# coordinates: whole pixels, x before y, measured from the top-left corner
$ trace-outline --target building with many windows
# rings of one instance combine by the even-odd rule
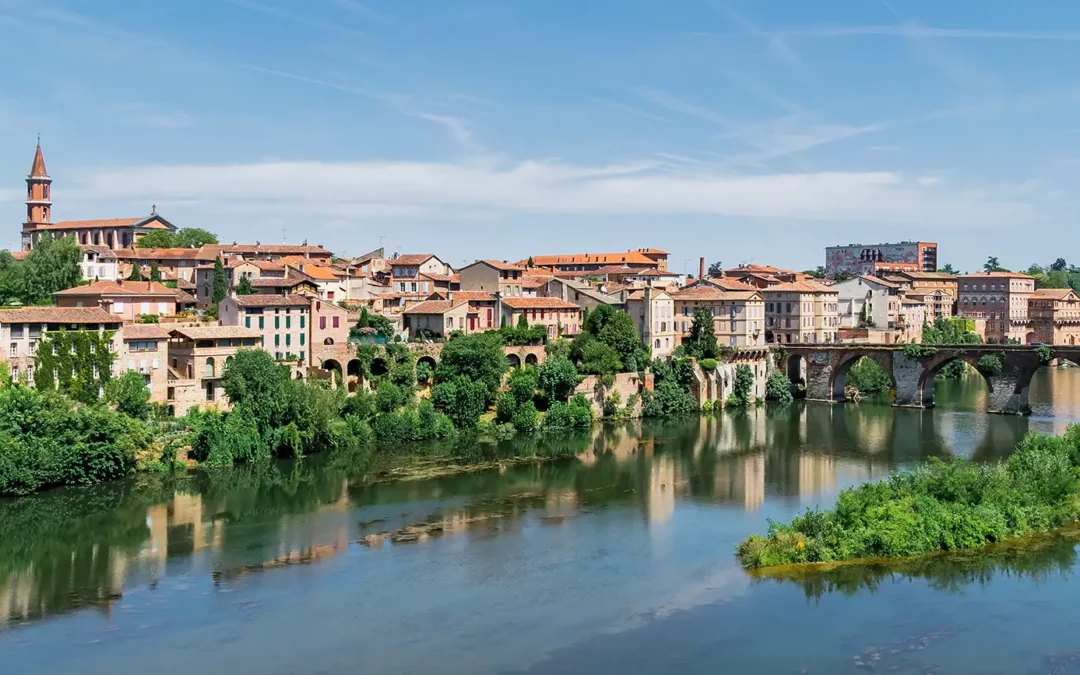
[[[985,340],[998,342],[1013,341],[1023,343],[1027,341],[1029,330],[1029,300],[1035,291],[1035,281],[1033,277],[1024,274],[1009,272],[982,272],[959,276],[957,312],[960,317],[985,320]]]
[[[902,242],[893,244],[855,244],[827,247],[825,253],[825,264],[826,274],[831,278],[835,278],[838,274],[861,275],[875,275],[890,274],[908,271],[936,272],[938,267],[938,247],[936,243],[928,242]]]
[[[719,346],[732,348],[763,345],[765,324],[764,296],[760,290],[734,291],[724,291],[706,283],[690,288],[670,292],[680,335],[684,338],[689,334],[695,313],[700,307],[708,308],[713,316],[713,328]]]
[[[33,370],[38,346],[43,336],[50,331],[68,330],[113,331],[112,348],[113,353],[120,352],[121,340],[120,335],[121,319],[98,307],[69,308],[53,307],[30,307],[18,309],[0,309],[0,344],[4,344],[4,355],[13,379],[26,381],[32,384],[34,380]]]
[[[1063,289],[1037,289],[1029,298],[1029,318],[1031,326],[1026,343],[1033,343],[1069,345],[1080,345],[1080,295],[1070,288]]]
[[[644,288],[632,291],[626,297],[626,311],[633,318],[643,342],[651,347],[653,357],[662,358],[669,356],[681,341],[682,333],[676,319],[674,298],[666,291],[648,286]]]
[[[296,373],[305,374],[308,362],[307,357],[310,350],[307,340],[310,320],[311,300],[305,296],[295,295],[255,295],[228,297],[219,304],[219,319],[222,326],[239,326],[256,332],[262,338],[262,347],[279,361],[289,362]]]
[[[523,315],[530,326],[543,325],[550,339],[561,335],[575,335],[580,332],[582,323],[582,309],[577,305],[557,298],[545,297],[512,297],[502,299],[501,304],[502,318],[509,326],[516,326]]]
[[[765,299],[765,313],[766,319],[765,334],[767,343],[788,344],[800,343],[805,344],[836,342],[839,325],[839,294],[835,289],[813,282],[803,281],[774,285],[761,291]]]
[[[241,348],[252,349],[261,347],[261,335],[256,331],[237,326],[205,325],[184,325],[171,328],[169,332],[166,402],[173,408],[175,415],[185,415],[193,408],[227,410],[232,407],[221,384],[227,364]]]

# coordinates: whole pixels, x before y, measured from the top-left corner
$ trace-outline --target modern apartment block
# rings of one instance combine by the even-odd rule
[[[843,273],[854,276],[863,275],[874,275],[907,271],[936,272],[938,267],[938,247],[936,243],[928,242],[908,242],[890,244],[855,244],[832,246],[826,248],[825,255],[826,274],[831,278]]]
[[[775,285],[760,291],[765,299],[765,339],[766,343],[791,344],[799,343],[806,344],[836,342],[839,325],[839,294],[835,289],[816,283],[805,281]]]

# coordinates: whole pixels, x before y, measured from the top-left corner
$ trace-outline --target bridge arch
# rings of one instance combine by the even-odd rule
[[[935,385],[937,376],[944,368],[958,361],[964,363],[976,371],[985,383],[990,394],[994,394],[994,383],[992,378],[988,377],[978,369],[978,362],[982,354],[955,353],[932,361],[924,366],[918,382],[918,388],[923,406],[932,406],[934,402]]]
[[[840,401],[846,400],[847,378],[850,369],[864,358],[871,360],[879,366],[889,378],[891,391],[896,391],[897,384],[893,373],[892,352],[880,352],[866,353],[854,352],[839,362],[832,372],[831,390],[833,395],[833,400]]]
[[[800,354],[790,354],[787,359],[786,365],[787,375],[793,386],[797,396],[800,394],[805,395],[807,367],[806,359]],[[726,392],[727,386],[725,381],[725,390]]]

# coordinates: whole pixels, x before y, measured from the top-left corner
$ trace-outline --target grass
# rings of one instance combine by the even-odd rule
[[[1060,438],[1029,433],[1008,460],[998,465],[978,465],[959,459],[948,462],[934,459],[916,470],[898,473],[886,480],[842,490],[832,511],[808,510],[788,523],[771,522],[766,536],[753,535],[738,545],[737,555],[746,569],[805,563],[826,563],[852,560],[905,558],[940,551],[971,549],[1039,532],[1047,532],[1080,521],[1080,425],[1071,425]]]

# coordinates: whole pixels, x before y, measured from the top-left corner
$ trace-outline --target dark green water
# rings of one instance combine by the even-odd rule
[[[262,471],[238,470],[196,475],[179,483],[150,477],[87,489],[63,490],[0,505],[0,673],[463,673],[1080,673],[1080,583],[1075,582],[1076,549],[1072,540],[1053,541],[1031,553],[952,562],[914,569],[854,568],[797,582],[753,579],[731,556],[736,541],[810,505],[830,505],[837,490],[935,456],[961,455],[991,462],[1005,456],[1028,430],[1058,433],[1080,418],[1080,369],[1041,371],[1033,382],[1031,418],[982,415],[985,392],[979,379],[939,384],[935,411],[892,410],[889,406],[808,404],[674,424],[614,426],[560,442],[582,446],[580,460],[406,483],[367,484],[363,467],[346,457],[324,458]]]

